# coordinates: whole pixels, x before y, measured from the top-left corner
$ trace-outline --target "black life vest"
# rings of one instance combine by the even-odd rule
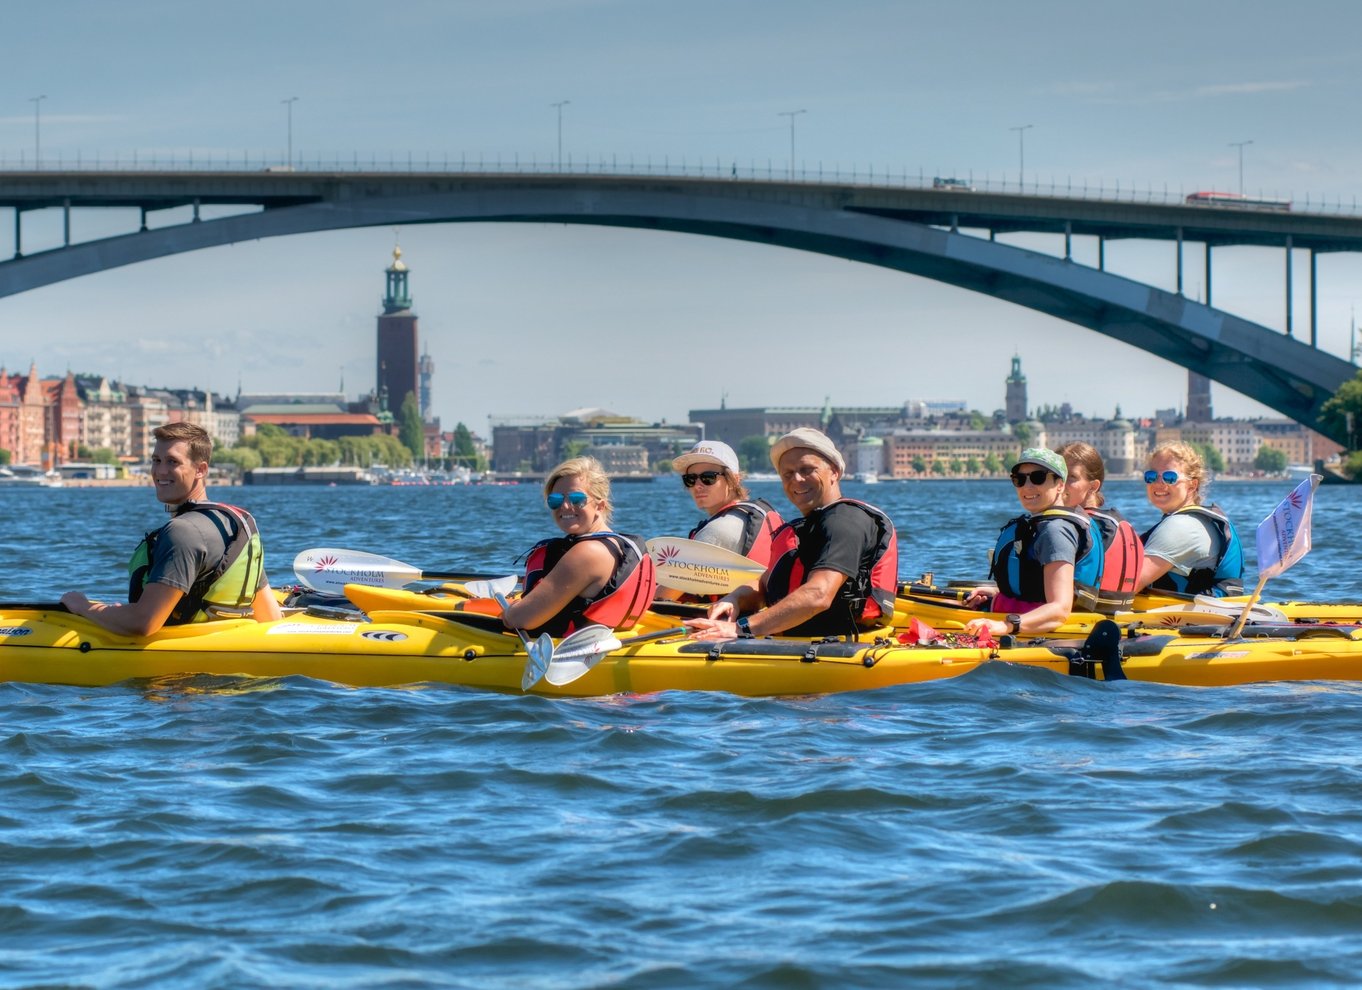
[[[566,608],[539,628],[530,631],[534,636],[546,631],[556,639],[588,624],[596,623],[615,629],[626,628],[635,624],[654,598],[656,591],[655,564],[639,538],[605,531],[575,536],[566,536],[547,539],[536,544],[527,554],[523,593],[528,595],[544,576],[552,570],[572,546],[581,541],[594,540],[602,542],[615,558],[615,569],[610,578],[595,597],[574,599]]]
[[[1156,589],[1169,590],[1188,595],[1207,594],[1222,597],[1242,594],[1244,563],[1243,547],[1236,529],[1219,506],[1188,505],[1165,515],[1141,536],[1146,545],[1160,524],[1173,515],[1184,513],[1190,514],[1205,526],[1220,542],[1220,552],[1214,567],[1195,568],[1186,575],[1176,574],[1171,570],[1150,585]]]
[[[225,546],[224,554],[214,567],[198,578],[175,605],[165,625],[185,624],[210,618],[207,608],[219,613],[248,614],[264,569],[262,545],[255,521],[248,511],[225,503],[187,502],[177,508],[174,514],[176,518],[187,512],[200,512],[217,527]],[[135,550],[129,563],[129,603],[137,602],[143,593],[157,543],[171,523],[167,522],[164,526],[147,534]]]
[[[1096,602],[1103,569],[1103,548],[1100,533],[1085,512],[1059,506],[1053,506],[1038,513],[1021,515],[1010,520],[1002,527],[994,551],[989,577],[996,581],[1000,594],[1025,602],[1044,603],[1046,599],[1044,583],[1044,567],[1029,553],[1044,527],[1054,525],[1072,526],[1079,536],[1074,565],[1074,609],[1092,610]]]
[[[898,554],[896,530],[888,515],[878,508],[858,500],[843,498],[814,511],[823,513],[838,503],[854,506],[871,517],[876,527],[876,539],[868,554],[864,555],[858,573],[842,582],[834,609],[845,608],[849,632],[877,624],[893,614],[898,587]],[[803,517],[786,523],[773,535],[771,564],[761,580],[767,605],[776,603],[804,584],[808,576],[799,554],[799,533],[811,517]]]

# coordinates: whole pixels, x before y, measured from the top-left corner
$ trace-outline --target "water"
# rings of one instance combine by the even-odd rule
[[[1097,683],[997,665],[952,680],[851,695],[770,700],[679,693],[573,701],[491,695],[445,686],[359,691],[299,678],[265,681],[201,678],[94,689],[0,684],[0,985],[106,987],[831,987],[1354,986],[1362,975],[1361,684],[1272,684],[1216,689]],[[427,567],[511,571],[514,555],[550,530],[535,490],[515,488],[336,490],[217,492],[254,510],[266,535],[273,580],[288,584],[292,555],[310,545],[368,549]],[[147,491],[1,492],[4,600],[51,599],[72,586],[117,596],[123,561],[141,530],[164,519]],[[1016,502],[1007,483],[936,482],[851,488],[888,509],[900,526],[905,578],[931,568],[940,579],[981,576],[986,549]],[[1314,551],[1268,589],[1276,597],[1362,598],[1353,558],[1362,517],[1362,490],[1327,488],[1317,492]],[[618,525],[650,535],[686,531],[694,516],[682,492],[664,483],[617,486]],[[1216,493],[1252,546],[1252,529],[1291,487],[1279,482],[1220,485]],[[1140,485],[1113,484],[1113,501],[1142,523],[1153,521]]]

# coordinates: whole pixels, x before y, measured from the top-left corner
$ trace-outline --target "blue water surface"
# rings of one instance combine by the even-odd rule
[[[1269,684],[1211,689],[1087,681],[995,664],[955,679],[857,694],[769,700],[683,692],[570,701],[488,694],[447,686],[355,690],[317,681],[191,677],[95,689],[0,683],[0,985],[34,987],[831,987],[1354,986],[1362,976],[1362,822],[1358,794],[1362,684]],[[273,581],[289,584],[292,555],[313,545],[364,548],[428,567],[512,572],[516,555],[551,529],[533,488],[218,490],[255,513],[266,535]],[[4,600],[51,600],[72,586],[112,598],[124,591],[123,562],[142,531],[165,518],[145,490],[0,492]],[[848,489],[887,508],[900,526],[904,578],[932,569],[939,580],[980,578],[997,529],[1017,504],[1007,482],[926,482]],[[1362,600],[1356,553],[1362,491],[1320,488],[1312,554],[1268,586],[1268,597]],[[618,528],[650,535],[686,532],[695,515],[675,482],[616,486]],[[1291,488],[1286,482],[1220,484],[1215,491],[1253,547],[1253,528]],[[1140,485],[1113,483],[1113,501],[1144,525],[1154,521]],[[783,505],[776,485],[757,490]]]

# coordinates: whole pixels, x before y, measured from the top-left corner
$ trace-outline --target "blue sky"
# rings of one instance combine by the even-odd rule
[[[293,146],[305,160],[380,156],[553,158],[562,99],[564,155],[726,162],[788,168],[792,110],[799,165],[1016,178],[1020,125],[1024,125],[1027,179],[1179,190],[1237,188],[1240,140],[1247,191],[1353,203],[1362,173],[1362,142],[1354,125],[1362,91],[1361,6],[1345,2],[1266,2],[1004,3],[532,0],[473,3],[412,1],[390,7],[339,0],[209,3],[52,1],[7,7],[0,73],[0,157],[33,154],[33,97],[41,95],[43,157],[283,155],[287,98],[293,96]],[[682,420],[690,407],[803,403],[890,404],[909,398],[960,398],[987,412],[1000,406],[1012,352],[1020,352],[1034,404],[1068,402],[1088,414],[1138,414],[1184,403],[1185,372],[1086,330],[930,281],[814,255],[686,235],[542,225],[449,225],[400,231],[423,338],[436,361],[435,412],[485,433],[488,415],[549,414],[595,404],[648,419]],[[0,361],[12,369],[101,371],[145,383],[266,391],[366,390],[373,385],[373,326],[395,232],[379,228],[252,242],[131,266],[0,300]],[[1282,253],[1243,247],[1216,252],[1216,305],[1273,327],[1283,325]],[[1320,256],[1320,342],[1344,356],[1351,310],[1362,300],[1362,258]],[[1171,245],[1109,244],[1108,268],[1170,288],[1175,283]],[[1253,416],[1261,406],[1216,385],[1217,413]],[[29,250],[60,236],[55,216],[26,219]],[[1297,262],[1297,333],[1309,325],[1304,254]],[[78,218],[77,236],[93,236],[121,218]],[[1200,255],[1188,250],[1186,291],[1200,290]],[[12,250],[8,219],[0,225],[0,256]],[[1080,240],[1075,256],[1092,261],[1096,249]],[[1056,251],[1053,239],[1013,241]]]

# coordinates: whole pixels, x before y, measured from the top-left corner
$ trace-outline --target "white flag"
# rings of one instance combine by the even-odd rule
[[[1304,556],[1311,549],[1311,515],[1314,489],[1322,479],[1320,475],[1312,474],[1295,488],[1258,527],[1256,535],[1259,579],[1264,581],[1285,571]]]

